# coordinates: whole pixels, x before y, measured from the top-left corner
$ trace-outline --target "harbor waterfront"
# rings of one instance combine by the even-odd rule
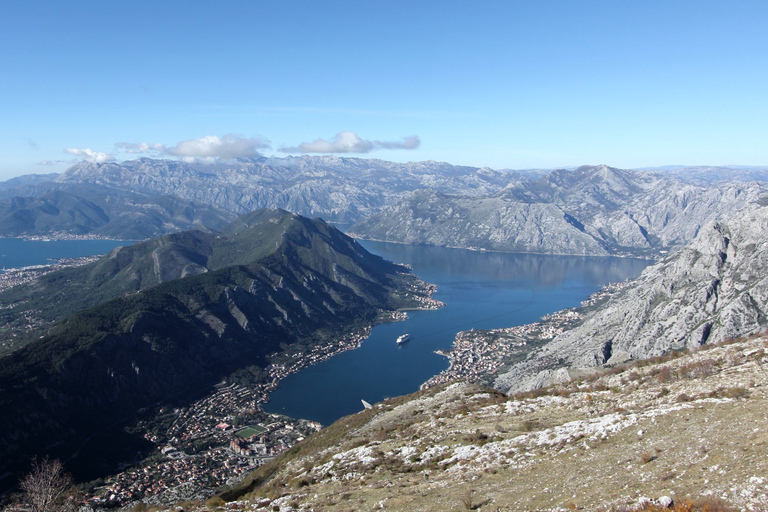
[[[374,403],[383,399],[416,391],[425,382],[448,368],[450,361],[434,352],[451,350],[457,332],[473,329],[496,329],[533,323],[548,314],[567,308],[575,307],[606,284],[620,282],[638,275],[651,261],[624,258],[559,256],[493,253],[431,247],[360,241],[366,249],[389,260],[411,265],[415,274],[438,287],[435,299],[445,302],[446,306],[435,311],[408,311],[406,321],[375,326],[360,348],[342,353],[285,377],[270,395],[270,400],[264,407],[266,411],[316,421],[326,425],[345,415],[361,410],[361,400]],[[397,337],[410,333],[409,343],[396,344]]]

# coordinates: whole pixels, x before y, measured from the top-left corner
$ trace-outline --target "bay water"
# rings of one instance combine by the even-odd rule
[[[107,253],[116,247],[133,244],[133,241],[105,240],[53,240],[49,241],[35,240],[26,240],[19,238],[0,238],[0,268],[5,269],[17,268],[25,266],[48,264],[52,263],[55,259],[74,258]]]
[[[488,329],[521,325],[536,321],[546,314],[575,306],[606,284],[636,277],[651,261],[623,258],[560,256],[491,253],[454,249],[361,241],[362,245],[371,252],[392,261],[411,264],[414,273],[424,280],[439,285],[434,297],[446,303],[446,307],[433,311],[409,311],[407,321],[376,326],[360,348],[342,353],[287,377],[272,394],[264,410],[300,418],[307,418],[327,425],[339,418],[362,409],[361,399],[373,403],[384,399],[416,391],[423,382],[448,367],[448,360],[433,351],[450,349],[457,332],[472,329]],[[395,343],[396,337],[405,333],[411,334],[411,340],[401,346]]]
[[[282,381],[264,408],[268,411],[318,421],[326,425],[343,416],[360,411],[362,399],[372,403],[391,397],[416,391],[422,383],[449,366],[447,359],[434,353],[438,349],[449,350],[457,332],[473,328],[486,329],[519,325],[535,321],[545,314],[577,305],[606,283],[620,281],[637,276],[650,262],[633,259],[488,253],[454,249],[361,241],[362,245],[371,252],[393,261],[411,264],[415,275],[439,286],[435,298],[446,302],[446,307],[433,311],[409,311],[407,321],[375,326],[370,336],[359,349],[344,352],[292,375]],[[107,240],[62,240],[46,241],[0,238],[0,269],[50,263],[54,260],[107,253],[116,247],[133,243],[129,241]],[[394,341],[403,333],[411,334],[411,341],[399,346]]]

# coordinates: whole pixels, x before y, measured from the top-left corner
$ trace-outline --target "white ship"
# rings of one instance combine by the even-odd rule
[[[397,344],[400,345],[406,342],[410,339],[410,334],[404,334],[400,336],[399,336],[396,341]]]

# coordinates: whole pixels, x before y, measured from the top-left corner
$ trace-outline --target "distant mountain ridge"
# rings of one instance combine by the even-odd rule
[[[219,229],[233,219],[236,215],[206,205],[168,195],[147,196],[100,186],[76,184],[55,184],[46,182],[19,189],[10,189],[6,192],[21,194],[0,200],[0,235],[8,237],[59,234],[100,236],[106,238],[129,239],[145,239],[172,232],[190,229]]]
[[[711,166],[702,165],[698,166],[667,166],[660,168],[645,168],[639,170],[645,170],[653,172],[661,171],[660,174],[666,176],[689,181],[707,183],[714,183],[728,181],[768,181],[768,166],[744,166],[740,165],[722,166]]]
[[[14,199],[0,207],[0,233],[9,236],[45,234],[58,230],[120,238],[145,238],[198,226],[215,229],[227,222],[215,217],[245,213],[261,207],[276,207],[341,224],[364,223],[355,231],[362,236],[402,242],[409,237],[413,242],[488,249],[574,254],[609,254],[626,252],[641,255],[657,254],[665,245],[685,243],[700,226],[697,212],[685,213],[693,220],[681,228],[680,215],[685,197],[674,199],[671,193],[677,191],[696,199],[704,196],[704,210],[731,211],[733,204],[717,205],[721,200],[713,190],[752,189],[754,180],[768,181],[768,169],[756,168],[689,167],[641,172],[598,166],[551,170],[504,170],[452,165],[434,161],[399,163],[380,160],[323,156],[239,159],[211,164],[149,159],[104,163],[81,162],[59,175],[27,175],[0,184],[0,198]],[[386,215],[410,194],[428,192],[444,197],[481,200],[504,199],[513,216],[495,227],[493,220],[482,218],[488,203],[474,208],[473,226],[486,233],[485,238],[450,224],[432,240],[412,229],[407,234],[391,226],[378,225],[382,209],[387,208]],[[108,221],[89,218],[89,222],[67,222],[90,212],[75,203],[54,211],[48,205],[52,191],[65,191],[101,208]],[[544,232],[553,227],[559,240],[536,245],[536,229]],[[541,206],[523,208],[519,205],[553,205],[563,210],[564,216]],[[35,197],[47,204],[26,204],[17,198]],[[175,198],[179,205],[170,208],[158,198]],[[516,218],[522,219],[520,240],[516,240]],[[180,215],[183,204],[199,213]],[[656,219],[645,219],[647,209],[657,210]],[[615,212],[623,208],[628,212],[622,216]],[[398,212],[399,221],[408,220]],[[430,229],[444,229],[431,224]],[[109,203],[102,196],[113,198]]]
[[[433,161],[401,163],[372,159],[343,158],[332,156],[244,159],[226,163],[205,165],[166,160],[141,159],[116,163],[97,164],[84,162],[74,166],[56,178],[58,183],[91,183],[146,194],[170,194],[181,198],[211,205],[232,212],[241,213],[264,207],[278,207],[303,215],[339,222],[351,222],[360,220],[399,198],[405,192],[426,188],[438,191],[483,196],[491,194],[517,181],[528,179],[529,174],[453,165]]]
[[[365,239],[500,251],[587,255],[629,255],[653,257],[690,242],[705,223],[729,216],[751,202],[757,201],[768,189],[758,182],[729,182],[716,185],[688,183],[654,174],[629,171],[603,166],[583,166],[574,171],[558,170],[537,179],[511,184],[490,197],[454,196],[428,191],[414,193],[350,228],[350,233]]]
[[[92,265],[46,275],[46,281],[31,285],[17,298],[34,302],[36,308],[51,308],[51,321],[64,317],[41,335],[33,333],[27,345],[2,358],[0,369],[0,408],[14,413],[0,415],[0,474],[17,470],[31,455],[47,451],[59,457],[81,452],[75,464],[88,475],[103,469],[93,456],[107,467],[115,458],[99,453],[99,443],[79,446],[92,435],[104,431],[120,438],[120,423],[140,409],[211,384],[246,366],[267,367],[270,355],[306,350],[317,344],[328,343],[340,335],[373,323],[382,312],[404,307],[418,307],[418,298],[425,294],[407,269],[370,254],[353,240],[322,221],[303,218],[281,210],[260,210],[238,220],[220,234],[187,232],[116,250]],[[102,448],[118,449],[120,442]]]

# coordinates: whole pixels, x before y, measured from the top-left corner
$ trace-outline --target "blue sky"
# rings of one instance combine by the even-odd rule
[[[142,142],[148,156],[200,159],[259,153],[271,155],[345,149],[344,155],[405,161],[440,160],[458,164],[504,168],[552,167],[603,163],[625,168],[671,164],[768,164],[768,2],[647,1],[639,2],[514,1],[498,2],[377,1],[171,2],[72,2],[0,1],[0,179],[27,173],[59,172],[78,159],[134,159]]]

